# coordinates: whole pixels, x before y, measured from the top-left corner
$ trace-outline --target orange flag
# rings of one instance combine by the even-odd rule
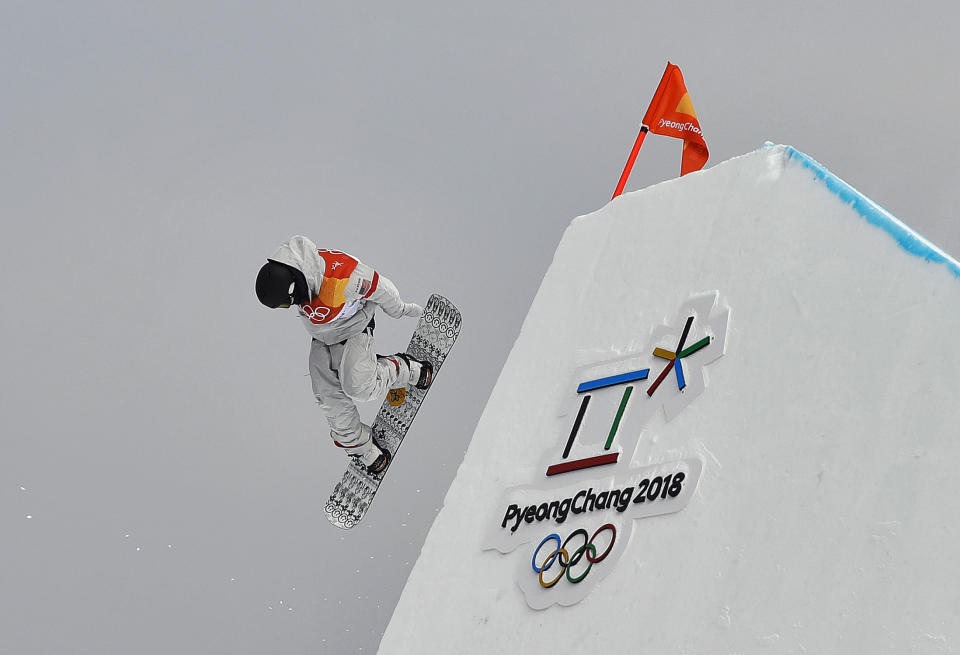
[[[642,126],[612,198],[615,198],[623,192],[625,185],[647,132],[683,139],[683,148],[681,164],[681,176],[701,169],[708,159],[708,150],[700,128],[699,123],[679,68],[669,62],[644,118]]]
[[[702,169],[708,158],[708,150],[689,94],[686,89],[682,74],[678,67],[668,62],[667,67],[652,101],[642,122],[653,133],[683,139],[683,148],[681,166],[681,175]]]

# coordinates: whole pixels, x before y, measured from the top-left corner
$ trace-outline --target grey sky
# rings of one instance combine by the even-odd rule
[[[712,154],[708,166],[771,141],[788,143],[809,154],[955,256],[960,252],[960,229],[956,217],[960,47],[953,36],[960,12],[955,3],[635,3],[526,2],[412,3],[243,2],[69,3],[7,0],[0,5],[0,209],[3,221],[0,422],[0,651],[30,653],[242,653],[373,652],[566,223],[608,201],[667,59],[682,68]],[[252,292],[255,272],[271,249],[296,232],[356,255],[393,279],[409,301],[444,292],[464,310],[464,332],[364,524],[345,534],[326,524],[321,506],[346,459],[331,446],[305,377],[308,337],[293,315],[262,309]],[[652,136],[646,140],[628,190],[671,178],[679,172],[680,142]],[[401,348],[414,324],[381,319],[376,337],[383,353]]]

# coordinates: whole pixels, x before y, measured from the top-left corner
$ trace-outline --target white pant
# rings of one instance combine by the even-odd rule
[[[338,445],[358,454],[371,446],[371,431],[362,427],[356,402],[365,402],[384,397],[389,389],[405,386],[409,378],[409,370],[403,360],[396,358],[377,358],[373,343],[373,337],[366,333],[360,333],[339,344],[328,345],[313,339],[309,359],[309,371],[311,376],[313,392],[330,425],[330,435]]]

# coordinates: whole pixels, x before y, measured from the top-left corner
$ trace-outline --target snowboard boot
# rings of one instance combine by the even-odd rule
[[[399,353],[395,356],[401,359],[406,363],[409,370],[409,377],[408,384],[422,390],[426,389],[432,384],[433,370],[433,365],[428,361],[423,361],[415,359],[407,353]]]
[[[339,447],[344,448],[349,456],[355,458],[364,468],[368,474],[375,475],[383,472],[389,464],[390,460],[390,454],[379,447],[372,438],[372,431],[370,427],[362,424],[361,429],[368,440],[356,446],[346,446],[336,441],[333,442]]]
[[[363,465],[368,474],[374,475],[384,472],[390,461],[390,456],[388,452],[380,449],[377,445],[371,442],[371,447],[364,452],[355,455]]]

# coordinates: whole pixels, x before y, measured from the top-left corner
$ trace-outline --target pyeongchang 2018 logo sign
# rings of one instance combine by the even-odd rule
[[[719,304],[719,291],[691,297],[680,309],[674,322],[655,328],[648,348],[634,354],[579,369],[563,404],[566,418],[555,446],[543,455],[542,476],[536,484],[509,489],[499,501],[496,524],[487,535],[483,548],[508,553],[526,544],[515,575],[530,608],[544,609],[554,604],[571,605],[583,599],[599,581],[611,573],[629,543],[636,519],[678,512],[686,506],[697,487],[704,463],[698,456],[642,466],[631,465],[648,423],[661,408],[668,423],[706,389],[705,367],[724,354],[730,309]]]

